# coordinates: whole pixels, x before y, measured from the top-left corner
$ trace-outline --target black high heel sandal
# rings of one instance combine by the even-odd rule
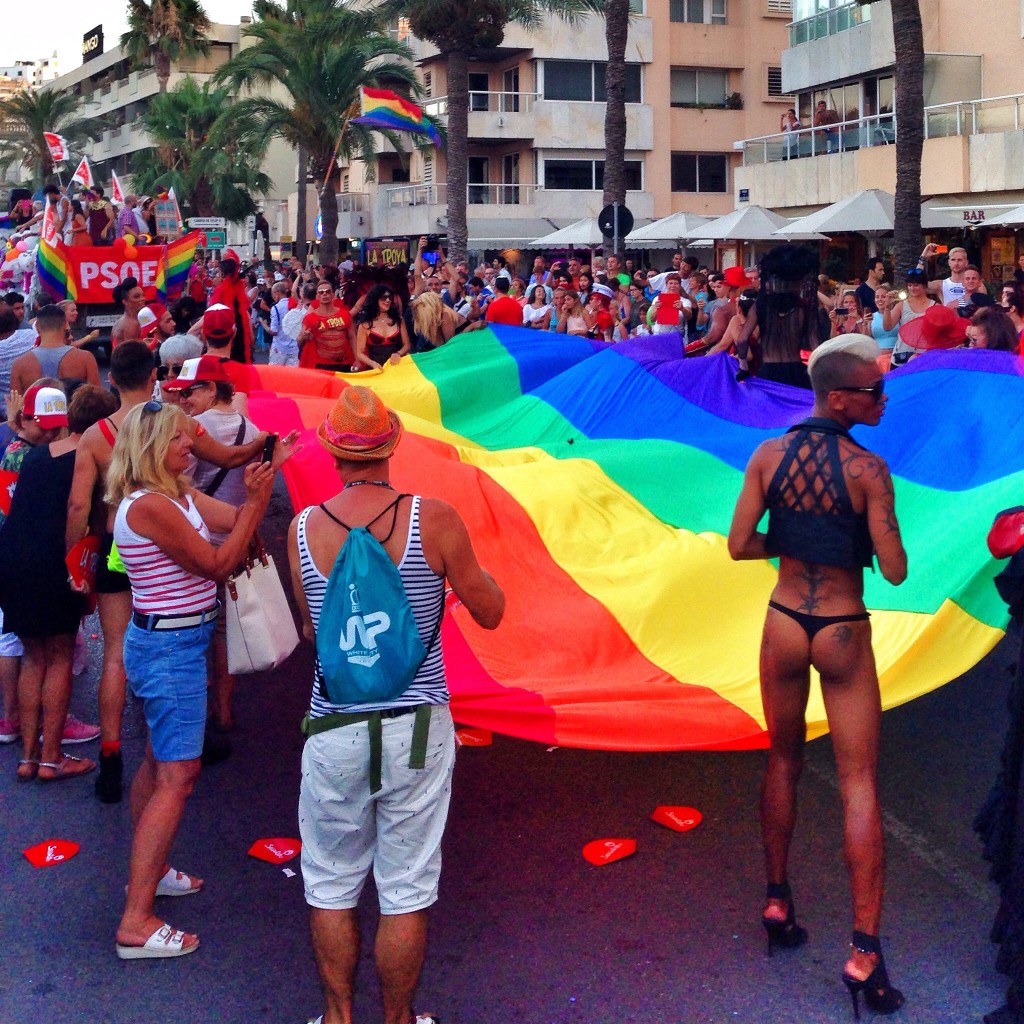
[[[787,914],[784,920],[762,917],[762,923],[767,933],[768,944],[767,955],[772,956],[774,947],[795,948],[807,943],[808,935],[807,931],[796,923],[795,910],[789,883],[767,883],[766,898],[787,902]]]
[[[863,980],[852,977],[844,971],[843,980],[851,995],[855,1020],[860,1020],[859,1003],[859,994],[862,990],[868,1007],[876,1013],[886,1015],[896,1012],[905,1002],[904,994],[892,985],[888,977],[879,938],[859,931],[853,931],[851,945],[856,950],[863,953],[878,955],[877,963],[871,974]]]

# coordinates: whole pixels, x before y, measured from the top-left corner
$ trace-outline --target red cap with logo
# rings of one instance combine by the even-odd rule
[[[68,426],[66,396],[60,389],[50,386],[35,384],[28,388],[24,394],[22,413],[24,417],[34,419],[44,430]]]
[[[211,382],[229,382],[230,378],[226,373],[222,359],[214,355],[204,355],[199,357],[187,360],[183,363],[182,368],[177,378],[163,382],[163,389],[167,391],[181,391],[196,383]]]

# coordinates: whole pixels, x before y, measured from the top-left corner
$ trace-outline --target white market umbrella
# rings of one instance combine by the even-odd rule
[[[859,233],[873,239],[882,234],[891,233],[894,229],[894,196],[889,192],[879,189],[866,189],[858,192],[811,214],[795,220],[775,233],[780,236],[792,238],[792,232],[820,232],[830,234],[845,232]],[[962,226],[954,217],[925,203],[922,207],[922,228],[932,230],[942,228],[957,228]]]
[[[595,247],[603,244],[603,236],[597,224],[597,218],[584,218],[546,235],[533,240],[530,244],[530,248],[538,248]]]
[[[636,228],[625,237],[625,245],[645,248],[672,247],[684,239],[691,238],[701,227],[709,222],[709,218],[686,212],[679,212],[659,219],[643,227]]]
[[[760,206],[754,205],[744,207],[697,227],[685,237],[689,239],[701,238],[716,241],[779,241],[780,228],[791,226],[791,222],[779,215]],[[824,240],[824,236],[814,232],[786,231],[787,237],[802,240]]]

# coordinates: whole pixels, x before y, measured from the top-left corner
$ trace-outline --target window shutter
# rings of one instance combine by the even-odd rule
[[[769,66],[767,69],[767,94],[769,98],[781,98],[787,94],[783,91],[782,78],[782,68],[778,66]]]
[[[771,15],[781,15],[792,16],[792,5],[791,0],[766,0],[766,12]]]

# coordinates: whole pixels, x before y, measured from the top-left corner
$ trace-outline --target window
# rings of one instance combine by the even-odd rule
[[[578,190],[587,191],[602,190],[603,184],[604,160],[549,159],[544,162],[544,188],[550,190]],[[629,191],[642,191],[642,161],[627,161],[625,163],[626,187]]]
[[[423,79],[424,95],[429,98],[432,94],[432,72],[428,71],[424,72]]]
[[[769,99],[788,98],[783,88],[782,77],[782,68],[779,66],[767,66],[767,95]]]
[[[487,111],[489,108],[489,75],[485,73],[476,73],[472,72],[468,74],[469,98],[469,108],[470,112]]]
[[[606,98],[605,89],[605,62],[570,61],[544,61],[544,100],[571,100],[604,102]],[[641,69],[640,64],[626,64],[625,102],[636,103],[642,102]]]
[[[630,13],[637,14],[645,14],[645,4],[644,0],[630,0]]]
[[[717,24],[727,24],[726,7],[726,0],[669,0],[670,21],[680,23]]]
[[[677,107],[725,107],[728,93],[728,72],[724,70],[689,68],[673,68],[670,73],[670,93],[671,105]]]
[[[728,158],[726,154],[704,153],[671,153],[671,191],[676,192],[714,192],[723,193],[728,191]]]

